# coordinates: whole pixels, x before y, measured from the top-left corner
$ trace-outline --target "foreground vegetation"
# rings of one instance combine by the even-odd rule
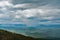
[[[14,33],[9,32],[4,30],[0,30],[0,40],[34,40],[34,38],[30,37],[26,37],[26,36]]]

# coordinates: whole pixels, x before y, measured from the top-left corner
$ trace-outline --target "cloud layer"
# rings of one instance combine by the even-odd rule
[[[5,24],[4,26],[7,24],[10,26],[10,24],[15,24],[15,26],[16,26],[16,24],[22,24],[25,25],[25,27],[23,27],[25,29],[25,32],[22,31],[22,30],[20,32],[22,32],[23,34],[26,34],[27,33],[27,35],[31,35],[31,36],[39,37],[42,36],[42,37],[45,36],[45,34],[46,34],[46,37],[48,37],[49,36],[50,37],[50,35],[52,36],[52,35],[57,37],[59,37],[59,36],[56,36],[58,34],[58,32],[54,32],[52,33],[52,31],[51,30],[55,31],[55,29],[54,29],[55,27],[58,28],[60,26],[60,0],[2,0],[0,1],[0,24]],[[12,29],[15,30],[21,27],[11,27],[10,31]],[[31,33],[29,29],[30,29],[30,27],[34,27],[34,28],[32,28],[32,30],[31,30],[32,32]],[[46,29],[41,29],[41,27],[46,28]],[[48,31],[51,31],[51,32],[48,33],[48,34],[46,34]],[[53,29],[49,29],[50,27],[53,27]],[[42,31],[45,30],[46,32]],[[48,29],[47,27],[49,27]],[[27,30],[29,30],[29,32]],[[54,35],[53,33],[55,33]],[[21,26],[21,25],[18,25]],[[18,30],[19,33],[19,30]],[[7,28],[8,29],[8,27]],[[35,30],[37,30],[35,31]],[[47,30],[49,30],[47,31]],[[33,33],[33,32],[35,32]],[[43,33],[45,33],[43,34]],[[47,35],[49,35],[47,36]],[[9,27],[10,28],[10,27]],[[36,28],[35,27],[36,27]],[[35,29],[34,29],[35,28]],[[38,28],[39,28],[39,29]],[[41,29],[41,30],[40,30]],[[58,30],[57,30],[58,31]],[[52,33],[52,34],[51,33]],[[39,35],[38,34],[39,34]],[[42,34],[42,35],[41,34]],[[56,35],[55,34],[56,34]]]

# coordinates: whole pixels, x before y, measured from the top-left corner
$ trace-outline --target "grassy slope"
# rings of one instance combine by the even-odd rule
[[[33,40],[35,39],[31,37],[27,37],[23,35],[14,33],[9,32],[4,30],[0,30],[0,40]]]

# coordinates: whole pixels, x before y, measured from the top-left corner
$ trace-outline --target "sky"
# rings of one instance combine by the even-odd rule
[[[46,37],[60,37],[60,31],[59,33],[60,27],[60,0],[0,0],[0,27],[1,25],[0,29],[6,29],[10,31],[16,32],[17,33],[26,35],[38,38],[39,37],[43,38],[41,37],[45,38]]]

